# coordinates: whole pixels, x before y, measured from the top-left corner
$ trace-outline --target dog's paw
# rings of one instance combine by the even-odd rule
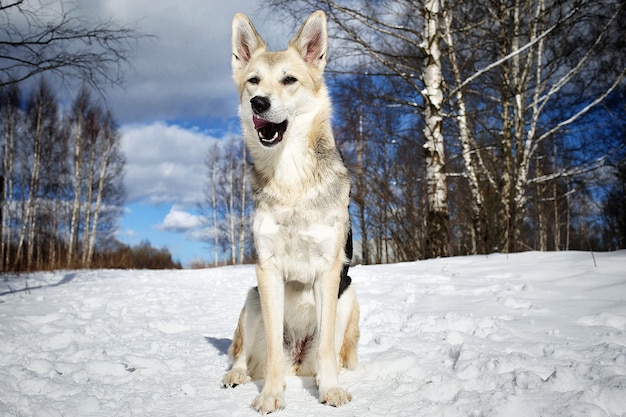
[[[251,381],[251,379],[244,370],[237,369],[233,369],[226,374],[222,379],[223,387],[228,388],[233,388],[239,385],[241,385]]]
[[[335,387],[324,391],[320,390],[320,402],[327,404],[334,407],[338,407],[348,403],[352,400],[351,394],[347,391],[339,387]]]
[[[262,414],[266,414],[281,410],[285,408],[284,395],[283,393],[267,393],[261,392],[255,399],[250,407]]]

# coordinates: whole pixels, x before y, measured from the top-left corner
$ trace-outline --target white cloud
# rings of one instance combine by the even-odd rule
[[[167,231],[178,232],[184,232],[196,229],[203,224],[201,217],[190,213],[181,209],[179,206],[174,205],[165,217],[162,223],[158,225],[158,229]]]
[[[124,229],[122,232],[122,236],[129,238],[132,238],[137,237],[137,233],[133,230],[131,229]]]
[[[172,203],[189,206],[194,205],[202,200],[205,177],[204,157],[210,144],[217,139],[203,132],[185,129],[175,125],[167,125],[162,122],[155,122],[150,124],[138,126],[132,125],[123,126],[120,130],[122,135],[122,150],[127,160],[125,180],[129,203],[140,202],[155,204]]]

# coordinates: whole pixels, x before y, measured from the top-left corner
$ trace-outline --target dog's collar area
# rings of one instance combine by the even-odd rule
[[[261,118],[253,114],[253,119],[254,127],[257,132],[257,134],[262,145],[269,147],[273,146],[279,143],[283,140],[284,134],[287,128],[287,120],[280,123],[274,123]]]

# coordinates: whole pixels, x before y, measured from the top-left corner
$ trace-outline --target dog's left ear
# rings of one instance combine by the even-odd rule
[[[289,43],[289,46],[296,49],[307,63],[316,66],[322,71],[326,64],[326,56],[328,40],[327,31],[326,16],[324,12],[320,10],[311,14],[306,20],[299,31]]]

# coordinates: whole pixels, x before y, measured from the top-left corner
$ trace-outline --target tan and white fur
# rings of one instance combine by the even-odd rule
[[[319,10],[309,16],[286,50],[270,53],[249,19],[243,14],[235,15],[232,25],[232,70],[240,97],[239,111],[244,138],[252,159],[250,174],[252,191],[256,207],[253,229],[257,259],[256,271],[258,286],[250,290],[240,316],[229,353],[233,361],[232,368],[223,378],[223,384],[229,387],[264,378],[263,388],[251,407],[264,414],[284,408],[285,375],[315,376],[319,391],[319,400],[334,407],[351,402],[351,394],[339,386],[338,373],[342,366],[353,370],[357,362],[359,307],[355,291],[347,272],[352,250],[349,214],[349,175],[335,144],[331,128],[331,103],[323,77],[327,46],[326,15]]]

